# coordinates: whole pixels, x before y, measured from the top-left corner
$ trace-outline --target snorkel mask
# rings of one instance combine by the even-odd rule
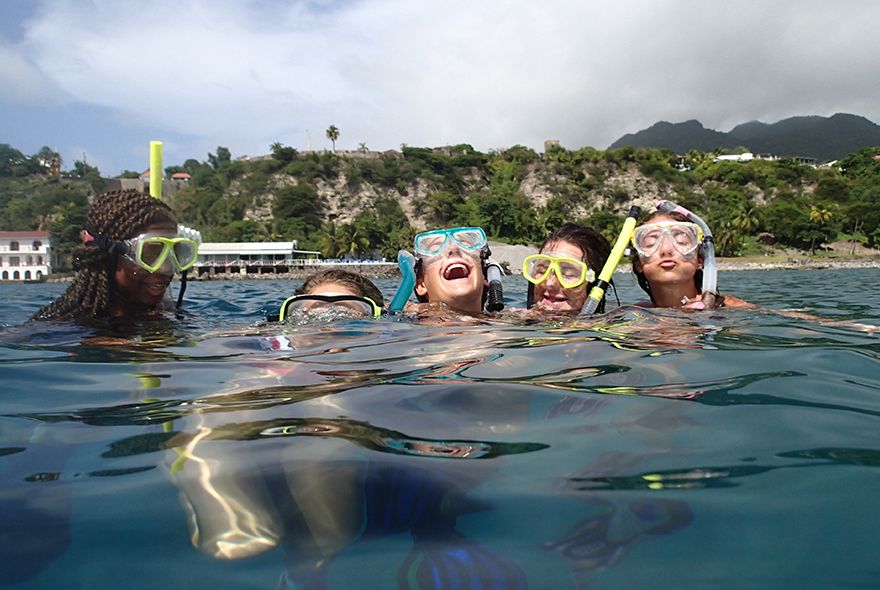
[[[632,244],[641,258],[645,260],[649,259],[660,251],[664,243],[669,243],[681,257],[688,260],[695,256],[703,238],[702,229],[696,224],[691,222],[671,221],[661,221],[654,223],[647,223],[637,227],[633,233]]]
[[[333,320],[346,319],[375,319],[381,317],[382,308],[369,297],[345,294],[341,295],[314,295],[304,294],[290,297],[282,303],[278,314],[270,315],[267,319],[271,321],[289,321],[294,320],[301,324],[300,320],[329,319]]]
[[[556,279],[563,288],[570,289],[578,287],[587,282],[593,282],[595,278],[595,272],[589,268],[585,262],[577,259],[565,256],[558,256],[550,252],[531,255],[525,258],[522,271],[524,278],[534,285],[541,284],[548,280],[551,274],[555,274]]]

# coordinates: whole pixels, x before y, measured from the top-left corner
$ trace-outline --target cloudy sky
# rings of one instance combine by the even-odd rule
[[[880,33],[880,2],[869,0],[616,0],[150,0],[1,0],[0,5],[0,140],[30,155],[47,145],[61,152],[66,170],[83,158],[107,175],[148,168],[149,140],[163,140],[166,166],[192,158],[203,160],[219,146],[228,147],[234,156],[265,154],[275,141],[303,150],[330,148],[324,132],[331,123],[340,128],[339,149],[356,149],[361,142],[375,150],[468,143],[483,151],[521,144],[540,150],[545,139],[559,139],[566,148],[605,147],[621,136],[662,120],[678,122],[693,118],[720,132],[751,119],[770,123],[794,115],[860,114],[880,124]]]

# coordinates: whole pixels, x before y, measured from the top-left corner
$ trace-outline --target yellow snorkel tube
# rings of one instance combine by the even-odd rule
[[[634,205],[630,209],[624,222],[623,227],[595,284],[590,291],[583,313],[591,314],[595,312],[603,298],[608,287],[613,274],[630,242],[637,223],[637,219],[641,212],[640,207]]]
[[[162,141],[150,141],[150,196],[162,200]]]

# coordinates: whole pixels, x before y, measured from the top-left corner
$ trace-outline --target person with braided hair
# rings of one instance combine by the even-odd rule
[[[37,312],[32,320],[82,320],[124,317],[149,317],[159,314],[165,306],[167,290],[176,270],[185,273],[197,260],[198,244],[193,239],[178,236],[177,220],[169,207],[160,200],[138,190],[105,191],[91,203],[87,215],[87,228],[82,232],[83,242],[73,250],[73,267],[76,273],[72,283],[60,297]]]

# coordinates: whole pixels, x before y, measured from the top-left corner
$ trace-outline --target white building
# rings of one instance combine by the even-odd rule
[[[297,241],[287,242],[222,243],[200,243],[197,267],[209,266],[218,267],[276,266],[286,266],[305,263],[309,258],[312,262],[316,262],[321,252],[315,251],[297,250]]]
[[[51,273],[52,263],[52,250],[48,232],[34,231],[0,231],[0,280],[41,280]]]

